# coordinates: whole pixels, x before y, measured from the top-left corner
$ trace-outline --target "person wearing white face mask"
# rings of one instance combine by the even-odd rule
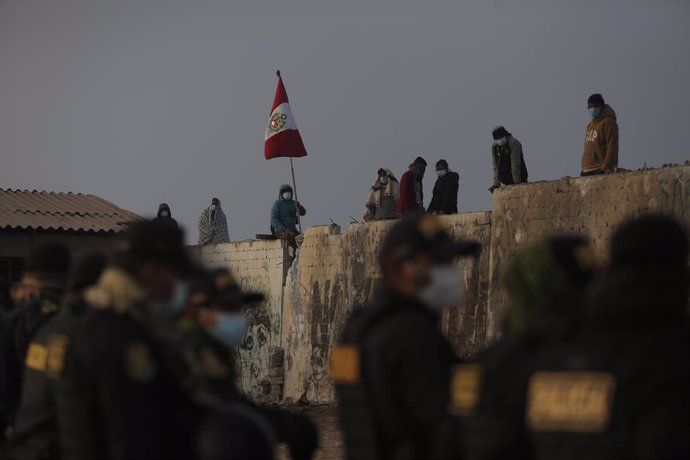
[[[429,214],[454,214],[458,212],[457,199],[458,201],[459,178],[459,174],[450,170],[447,161],[442,159],[436,163],[436,173],[438,178],[434,186],[432,199],[427,210]]]
[[[339,344],[332,353],[331,376],[335,382],[348,459],[367,458],[386,459],[439,458],[453,458],[454,443],[444,444],[442,434],[452,423],[449,413],[451,370],[458,360],[439,327],[440,315],[443,308],[458,306],[462,300],[466,282],[456,260],[460,256],[476,255],[480,249],[477,242],[453,240],[443,228],[438,218],[428,215],[416,215],[403,219],[392,228],[382,243],[379,261],[383,274],[383,288],[371,306],[354,310],[347,322]]]
[[[523,153],[522,144],[509,132],[502,126],[496,126],[492,132],[492,136],[493,140],[492,147],[493,173],[494,179],[493,185],[488,189],[492,193],[502,185],[512,185],[524,183],[528,182],[528,173],[525,162]]]
[[[171,211],[169,205],[165,203],[160,203],[156,217],[151,220],[155,222],[173,226],[176,228],[178,227],[177,221],[172,217]]]
[[[296,236],[300,234],[297,228],[298,224],[298,211],[300,216],[306,215],[306,209],[297,201],[293,200],[293,188],[288,184],[283,184],[279,190],[279,197],[273,204],[270,217],[271,229],[272,234],[278,238],[286,240],[291,247],[296,249],[297,245],[296,240]]]

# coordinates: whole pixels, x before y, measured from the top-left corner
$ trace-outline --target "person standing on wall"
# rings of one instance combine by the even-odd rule
[[[227,221],[226,217],[221,207],[220,199],[213,197],[211,205],[203,210],[199,218],[198,225],[199,235],[198,244],[202,245],[229,242],[229,237]]]
[[[492,193],[502,185],[512,185],[526,183],[528,179],[528,173],[524,159],[522,145],[515,137],[502,126],[497,126],[492,132],[493,141],[492,148],[493,170],[494,180],[493,185],[488,189]]]
[[[582,162],[581,177],[599,175],[614,172],[618,166],[619,134],[615,111],[605,102],[602,94],[592,94],[587,100],[587,108],[592,120],[587,124]]]
[[[154,222],[158,222],[176,227],[178,227],[177,221],[172,217],[171,212],[169,205],[165,203],[160,203],[156,217],[152,219]]]
[[[402,176],[400,182],[400,192],[397,204],[397,213],[401,216],[420,212],[424,212],[423,199],[423,184],[422,182],[426,168],[427,162],[421,157],[417,157]]]
[[[396,204],[400,191],[400,186],[397,179],[389,169],[379,168],[376,180],[372,186],[366,204],[366,211],[364,215],[364,220],[369,221],[393,219],[397,218]]]
[[[436,173],[438,177],[433,190],[433,196],[430,204],[427,210],[428,213],[443,214],[454,214],[458,212],[457,199],[458,201],[459,179],[459,174],[450,170],[446,160],[441,159],[436,164]]]

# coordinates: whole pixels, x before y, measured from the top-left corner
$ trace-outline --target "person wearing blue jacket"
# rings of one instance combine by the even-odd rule
[[[286,240],[291,247],[296,248],[296,244],[295,237],[300,233],[297,229],[298,220],[297,211],[301,217],[306,214],[306,209],[297,201],[293,200],[293,188],[288,184],[283,184],[279,190],[279,198],[274,202],[271,212],[271,228],[272,234],[278,238]]]

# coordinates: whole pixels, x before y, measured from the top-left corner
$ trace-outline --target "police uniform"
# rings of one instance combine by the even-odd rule
[[[687,286],[687,235],[677,223],[665,217],[647,216],[622,226],[611,239],[611,268],[596,295],[589,324],[572,342],[544,351],[538,358],[537,367],[529,378],[526,399],[525,419],[535,451],[542,458],[565,459],[690,459],[688,428],[690,424],[689,389],[689,349],[686,306]]]
[[[24,365],[24,373],[20,406],[16,417],[14,435],[8,450],[8,457],[15,459],[46,459],[59,457],[59,451],[54,394],[54,383],[62,374],[68,346],[69,327],[73,322],[73,316],[77,315],[85,308],[82,302],[68,300],[60,311],[46,322],[38,331],[30,343]]]
[[[347,321],[340,343],[334,350],[331,360],[331,376],[334,381],[339,402],[338,409],[343,430],[347,459],[397,459],[448,458],[449,453],[441,442],[441,436],[453,424],[449,412],[449,396],[452,368],[458,361],[453,351],[439,329],[439,314],[417,300],[405,300],[392,292],[380,293],[374,304],[354,311]],[[474,254],[479,249],[476,244],[457,244],[441,229],[436,218],[429,216],[416,216],[399,222],[391,231],[384,241],[381,252],[381,259],[407,251],[411,255],[439,251],[452,259],[453,254]]]
[[[591,248],[583,238],[572,236],[555,236],[535,242],[517,254],[503,273],[501,282],[508,295],[508,302],[504,312],[502,336],[477,355],[473,363],[459,367],[454,374],[454,396],[452,407],[463,423],[463,447],[466,457],[472,459],[527,459],[535,457],[525,424],[526,397],[529,378],[535,367],[535,355],[562,344],[575,334],[584,310],[586,289],[594,275],[594,261]]]
[[[289,446],[292,458],[296,460],[309,460],[318,446],[318,435],[314,424],[302,416],[283,410],[266,408],[253,404],[243,396],[237,386],[235,367],[236,350],[212,336],[195,320],[188,314],[178,317],[175,327],[176,333],[170,337],[174,342],[168,349],[184,359],[187,376],[183,379],[193,385],[188,390],[211,411],[210,417],[202,424],[200,439],[217,446],[217,451],[222,451],[229,441],[220,442],[227,434],[230,426],[237,426],[237,418],[250,417],[242,425],[254,424],[259,431],[247,435],[259,439],[263,431],[263,443],[269,440],[271,449],[276,440],[285,443]],[[263,294],[241,292],[233,277],[227,270],[217,269],[192,284],[188,309],[190,313],[226,303],[234,304],[237,308],[263,300]],[[230,407],[236,418],[213,410],[219,408]],[[261,442],[255,441],[253,454],[260,458]],[[212,457],[212,452],[204,447],[201,451]],[[221,435],[214,431],[221,430]]]

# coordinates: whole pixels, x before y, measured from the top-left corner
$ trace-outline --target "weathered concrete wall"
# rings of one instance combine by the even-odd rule
[[[657,211],[672,214],[690,228],[690,167],[675,167],[662,169],[583,178],[578,178],[509,187],[498,190],[494,195],[493,205],[490,274],[488,332],[489,338],[495,337],[499,331],[500,318],[505,304],[505,297],[500,288],[500,274],[506,264],[519,248],[539,237],[557,232],[574,232],[588,235],[600,256],[604,255],[612,231],[624,220],[643,213]]]
[[[243,344],[238,351],[238,366],[241,387],[248,396],[260,399],[261,381],[271,381],[269,374],[271,347],[280,346],[284,274],[290,261],[286,245],[280,240],[255,240],[202,246],[193,246],[189,248],[192,257],[209,267],[225,267],[231,270],[237,281],[243,289],[262,292],[266,297],[264,302],[248,310],[249,330]]]
[[[333,389],[328,377],[330,352],[353,306],[370,303],[381,277],[376,258],[381,243],[392,221],[351,225],[344,235],[330,227],[315,227],[307,230],[299,253],[284,279],[283,274],[289,259],[286,247],[280,241],[253,241],[192,248],[192,253],[207,265],[228,266],[246,289],[258,290],[267,295],[267,301],[250,314],[252,328],[240,353],[242,387],[249,396],[258,395],[260,382],[271,379],[268,374],[270,346],[280,346],[285,349],[283,397],[295,400],[304,397],[311,401],[328,401],[333,399]],[[589,235],[600,255],[604,255],[611,232],[624,219],[649,211],[663,211],[674,215],[690,227],[690,167],[675,167],[666,169],[537,183],[503,188],[494,193],[494,211],[441,217],[446,228],[455,236],[478,239],[484,249],[479,259],[459,261],[465,269],[466,296],[462,306],[444,312],[442,329],[459,353],[466,356],[473,354],[497,335],[505,300],[499,285],[500,273],[518,249],[539,237],[556,232],[577,232]]]
[[[312,228],[307,231],[297,259],[293,265],[287,278],[283,313],[283,344],[286,354],[286,375],[284,396],[294,400],[304,397],[311,401],[327,401],[333,399],[333,389],[328,377],[330,350],[337,339],[348,315],[354,306],[370,303],[381,276],[377,260],[380,245],[392,222],[378,222],[351,225],[345,235],[332,235],[327,227]],[[443,328],[460,353],[471,354],[484,344],[486,324],[486,298],[488,275],[489,253],[485,250],[478,260],[463,261],[468,294],[466,303],[460,308],[446,314]],[[485,212],[441,217],[447,229],[457,237],[468,237],[478,239],[488,247],[490,232],[490,214]]]

